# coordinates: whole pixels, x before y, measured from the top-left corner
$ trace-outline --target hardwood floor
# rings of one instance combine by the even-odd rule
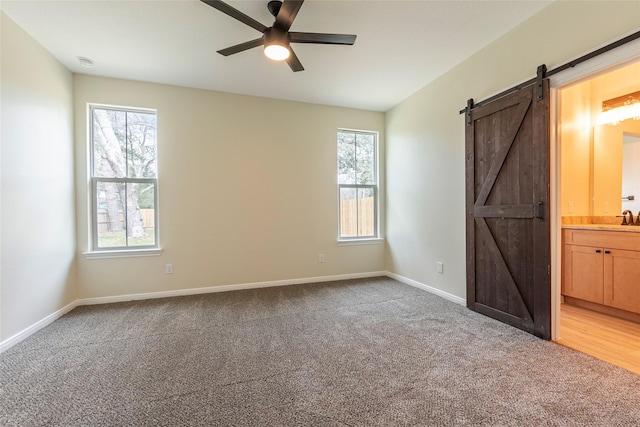
[[[640,375],[640,324],[602,314],[586,309],[562,303],[560,319],[560,338],[556,342],[626,369]]]

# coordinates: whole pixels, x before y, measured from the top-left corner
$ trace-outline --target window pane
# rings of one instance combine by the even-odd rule
[[[357,192],[355,188],[340,188],[340,237],[357,237],[358,227],[357,219],[358,217],[358,213]]]
[[[154,207],[155,193],[155,185],[151,183],[127,183],[127,234],[129,246],[153,246],[156,244],[154,231],[155,223],[155,212]]]
[[[352,132],[344,132],[340,131],[338,134],[338,184],[356,184],[356,135]]]
[[[370,185],[375,183],[375,139],[373,134],[360,134],[356,134],[355,142],[356,152],[356,183],[363,185]]]
[[[126,154],[127,166],[127,177],[136,178],[156,178],[156,115],[152,113],[132,112],[127,112],[127,124],[126,128],[128,145]]]
[[[155,246],[155,183],[120,183],[99,181],[97,185],[97,216],[96,220],[97,228],[97,248],[103,248],[130,247],[135,246]]]
[[[97,200],[96,206],[97,246],[100,248],[121,247],[126,245],[126,241],[124,225],[124,206],[123,202],[125,195],[125,185],[121,183],[105,182],[97,182]]]
[[[367,237],[376,237],[376,223],[375,210],[376,204],[374,188],[346,188],[340,188],[340,238]]]
[[[375,207],[374,188],[361,188],[357,190],[358,192],[358,237],[375,237]]]
[[[103,109],[92,109],[93,123],[92,130],[93,168],[93,176],[98,177],[126,177],[126,113],[122,111],[118,111]]]

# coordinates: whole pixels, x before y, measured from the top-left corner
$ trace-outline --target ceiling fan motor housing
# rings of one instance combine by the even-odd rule
[[[264,32],[264,42],[265,46],[274,44],[278,44],[288,48],[289,47],[290,39],[288,32],[285,31],[276,27],[269,27]]]

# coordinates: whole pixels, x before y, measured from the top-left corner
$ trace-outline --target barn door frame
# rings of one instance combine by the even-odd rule
[[[632,41],[596,56],[580,64],[549,77],[550,95],[550,118],[549,122],[550,130],[549,138],[550,148],[550,187],[551,267],[551,340],[560,339],[560,324],[561,284],[561,256],[562,252],[561,231],[560,178],[559,99],[559,94],[562,89],[584,80],[592,78],[609,71],[640,61],[640,39],[636,38]]]

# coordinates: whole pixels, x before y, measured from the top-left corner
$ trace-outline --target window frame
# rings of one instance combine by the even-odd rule
[[[381,239],[380,233],[379,214],[379,132],[375,131],[363,130],[344,128],[338,128],[337,133],[337,141],[341,132],[365,135],[372,135],[374,139],[374,148],[373,152],[374,156],[373,163],[374,184],[341,184],[339,181],[339,158],[337,154],[336,162],[337,170],[336,176],[338,184],[338,229],[337,231],[339,243],[352,243],[378,241]],[[342,236],[342,224],[341,193],[342,189],[353,189],[357,192],[362,189],[371,189],[373,193],[373,216],[374,214],[373,222],[374,230],[373,235],[359,236]]]
[[[158,193],[158,147],[157,124],[157,110],[155,109],[98,104],[88,104],[88,151],[89,196],[90,200],[89,207],[89,221],[90,227],[89,251],[84,254],[88,258],[117,257],[124,256],[140,256],[159,255],[161,251],[159,243],[159,216]],[[155,178],[110,177],[102,177],[94,176],[95,161],[94,132],[94,110],[109,110],[128,113],[154,114],[156,118],[155,148],[156,152]],[[154,245],[141,245],[131,246],[127,243],[129,238],[125,227],[125,240],[126,246],[119,246],[99,247],[98,230],[98,186],[100,182],[104,183],[131,184],[153,184],[154,225],[153,229]],[[125,224],[127,219],[126,214],[127,208],[125,199],[123,207],[125,214]]]

